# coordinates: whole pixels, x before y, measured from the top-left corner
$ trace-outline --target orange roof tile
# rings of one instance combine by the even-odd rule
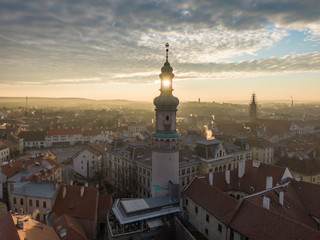
[[[98,209],[98,220],[101,221],[106,221],[107,215],[110,210],[112,206],[112,195],[110,194],[104,194],[99,196]]]
[[[80,128],[67,128],[65,129],[50,129],[47,134],[47,136],[63,135],[67,135],[82,134],[82,129]]]
[[[65,240],[87,240],[87,237],[85,232],[83,228],[76,218],[71,217],[68,215],[64,214],[60,216],[54,215],[53,218],[53,225],[55,232],[56,230],[57,235],[60,235],[60,231],[63,229],[67,230],[66,231],[66,236],[62,239]]]
[[[0,239],[5,240],[20,240],[19,236],[17,232],[17,229],[10,213],[8,211],[8,213],[1,217],[0,218]]]
[[[278,214],[257,205],[247,200],[244,200],[241,205],[231,222],[230,227],[236,231],[244,235],[250,239],[258,239],[262,240],[277,239],[320,239],[320,232],[317,230]]]
[[[20,239],[24,239],[51,240],[59,240],[59,238],[53,229],[53,228],[46,225],[30,218],[25,216],[16,215],[12,215],[13,219],[16,225],[18,219],[24,219],[23,222],[23,229],[18,228],[18,232]]]
[[[81,187],[83,186],[78,186],[62,185],[59,190],[52,212],[58,215],[66,214],[72,217],[81,218],[85,218],[93,220],[97,217],[97,212],[99,192],[98,192],[97,188],[93,187],[84,187],[84,194],[81,198]],[[65,187],[66,193],[65,198],[63,198],[63,193]]]

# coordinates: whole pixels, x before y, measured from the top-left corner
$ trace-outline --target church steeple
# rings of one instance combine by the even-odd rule
[[[250,117],[251,121],[255,121],[257,117],[257,108],[256,95],[254,92],[251,97],[250,108]]]

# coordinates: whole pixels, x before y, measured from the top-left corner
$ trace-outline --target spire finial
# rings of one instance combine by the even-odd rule
[[[165,44],[166,50],[166,62],[168,62],[168,56],[169,48],[169,44],[167,43]]]

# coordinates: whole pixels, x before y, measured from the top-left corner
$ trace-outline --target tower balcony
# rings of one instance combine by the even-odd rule
[[[156,134],[153,134],[152,141],[152,150],[157,151],[170,152],[179,150],[179,141],[178,137],[169,138],[157,137],[153,136]],[[176,134],[180,135],[176,132]]]

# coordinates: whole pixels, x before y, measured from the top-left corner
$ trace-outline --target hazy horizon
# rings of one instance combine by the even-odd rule
[[[80,97],[92,99],[127,99],[133,101],[152,101],[159,93],[159,72],[165,61],[165,42],[170,44],[169,59],[175,75],[173,82],[174,94],[182,101],[196,101],[199,97],[203,101],[227,102],[232,101],[249,101],[251,94],[255,92],[259,101],[290,101],[291,97],[296,101],[319,101],[320,77],[320,1],[314,0],[303,2],[297,0],[227,1],[220,0],[204,1],[164,1],[160,0],[142,1],[113,0],[107,1],[83,1],[79,4],[75,4],[71,1],[38,0],[32,1],[8,0],[0,0],[0,96],[8,97],[13,96]]]

